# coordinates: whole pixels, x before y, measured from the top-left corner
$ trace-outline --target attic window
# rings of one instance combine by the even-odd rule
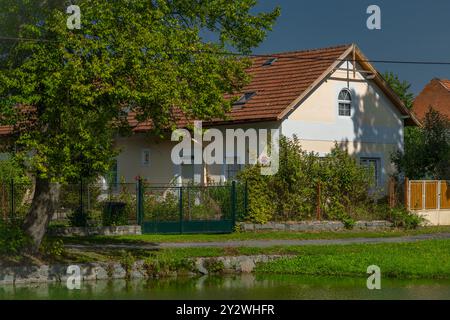
[[[277,61],[277,58],[272,58],[267,60],[263,63],[262,67],[263,66],[270,66]]]
[[[256,92],[248,92],[246,93],[245,93],[232,105],[236,106],[240,106],[245,105],[255,94],[256,96]]]

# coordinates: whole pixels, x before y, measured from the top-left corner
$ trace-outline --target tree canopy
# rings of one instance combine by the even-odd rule
[[[270,12],[255,13],[256,0],[81,0],[74,1],[54,0],[0,0],[0,74],[0,124],[14,126],[14,134],[10,140],[16,151],[15,156],[36,177],[36,187],[30,212],[25,220],[24,228],[32,237],[37,248],[41,241],[59,193],[54,183],[66,182],[83,177],[93,177],[107,170],[114,155],[113,138],[116,134],[130,132],[127,116],[132,112],[139,121],[149,121],[155,133],[159,134],[175,125],[174,113],[180,111],[189,119],[206,119],[223,117],[232,104],[223,95],[240,90],[249,80],[244,70],[250,65],[248,59],[238,57],[232,53],[248,53],[263,40],[280,13],[279,7]],[[81,8],[81,29],[67,28],[67,8],[72,2]]]
[[[0,117],[3,124],[13,124],[20,133],[14,142],[18,146],[19,156],[28,157],[32,170],[42,177],[57,181],[93,175],[106,170],[112,156],[111,139],[117,129],[127,129],[126,113],[135,112],[139,120],[150,120],[156,133],[175,124],[173,115],[175,106],[189,118],[204,119],[223,116],[231,104],[223,98],[223,94],[239,90],[248,80],[244,71],[249,61],[228,54],[232,49],[246,54],[262,41],[279,13],[279,9],[266,13],[251,14],[256,0],[227,1],[223,0],[163,0],[147,1],[125,0],[82,0],[74,2],[81,8],[81,30],[69,30],[65,24],[69,15],[65,12],[68,1],[2,0],[0,30],[8,31],[7,37],[38,40],[1,40],[0,77]],[[202,36],[207,31],[217,34],[216,41],[206,41]],[[30,112],[24,112],[23,105],[32,107],[34,119],[30,122]]]

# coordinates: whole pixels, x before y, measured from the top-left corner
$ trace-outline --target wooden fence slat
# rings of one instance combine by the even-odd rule
[[[423,208],[423,203],[422,186],[422,182],[410,182],[410,194],[411,192],[410,199],[410,203],[411,209],[415,210],[419,210]]]
[[[431,182],[426,181],[428,182],[425,182],[425,209],[437,209],[437,200],[438,182],[434,181],[429,181]]]

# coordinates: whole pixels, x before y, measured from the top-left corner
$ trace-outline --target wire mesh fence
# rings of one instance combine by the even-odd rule
[[[161,221],[178,223],[182,221],[233,221],[244,216],[247,206],[247,189],[245,185],[237,184],[199,186],[195,185],[175,186],[145,184],[141,181],[134,183],[100,184],[82,181],[78,183],[61,185],[59,199],[55,206],[51,223],[56,225],[81,227],[90,226],[105,226],[141,224],[147,221]],[[17,184],[11,182],[0,184],[0,219],[23,219],[30,209],[34,193],[34,184]]]

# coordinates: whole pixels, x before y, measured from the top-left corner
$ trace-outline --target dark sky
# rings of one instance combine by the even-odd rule
[[[296,0],[260,0],[256,10],[269,10],[277,5],[281,7],[281,14],[274,28],[265,41],[254,53],[267,53],[317,48],[350,43],[356,43],[369,59],[376,60],[450,61],[450,0],[376,0],[372,1],[360,0],[316,0],[312,1]],[[384,64],[375,63],[375,67],[381,72],[388,71],[393,71],[403,80],[410,82],[412,91],[416,94],[434,77],[445,78],[450,78],[450,65],[444,66]],[[366,12],[368,5],[377,4],[381,9],[382,30],[369,30],[366,26],[366,21],[369,16]]]

